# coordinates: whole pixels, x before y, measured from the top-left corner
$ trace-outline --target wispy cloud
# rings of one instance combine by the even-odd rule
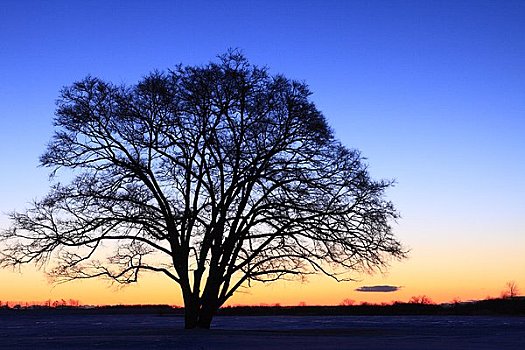
[[[402,287],[398,286],[382,285],[378,285],[376,286],[363,286],[356,289],[355,290],[355,291],[362,292],[394,292],[400,289]]]

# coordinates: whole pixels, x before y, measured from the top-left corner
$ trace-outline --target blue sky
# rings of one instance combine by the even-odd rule
[[[417,265],[418,252],[446,251],[452,244],[471,248],[476,259],[482,263],[487,247],[501,245],[501,253],[525,244],[525,1],[137,1],[18,1],[6,0],[0,10],[0,213],[23,208],[29,201],[46,193],[48,186],[47,171],[38,167],[38,160],[53,132],[52,120],[59,89],[90,74],[118,83],[132,84],[153,69],[166,69],[178,64],[204,64],[229,48],[240,48],[253,63],[269,66],[271,72],[306,81],[314,93],[311,98],[323,112],[339,137],[346,145],[360,149],[367,158],[374,177],[397,179],[397,186],[387,193],[397,206],[402,216],[395,228],[396,233],[412,251]],[[525,282],[525,257],[507,263],[521,266],[521,271],[501,278]],[[0,225],[6,225],[6,216],[0,216]]]

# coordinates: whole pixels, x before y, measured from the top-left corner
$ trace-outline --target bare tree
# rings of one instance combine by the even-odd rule
[[[506,287],[504,291],[502,293],[502,297],[505,298],[513,298],[519,295],[519,288],[516,282],[514,281],[510,281],[506,283]]]
[[[144,271],[162,273],[179,284],[184,302],[186,328],[208,328],[216,311],[237,289],[258,281],[264,282],[321,272],[338,280],[350,280],[352,271],[371,270],[385,265],[389,257],[403,258],[404,252],[391,232],[390,221],[398,215],[392,204],[384,199],[384,192],[392,182],[372,180],[358,151],[347,148],[335,139],[323,116],[309,99],[310,92],[306,85],[279,75],[273,76],[264,69],[251,65],[242,54],[232,51],[220,57],[219,62],[201,66],[180,66],[167,72],[154,72],[133,86],[117,86],[90,76],[62,90],[55,118],[56,132],[40,162],[51,169],[53,175],[65,168],[73,179],[69,184],[54,183],[49,194],[25,212],[11,214],[13,226],[2,233],[5,246],[0,262],[4,266],[16,266],[28,263],[52,264],[51,274],[58,282],[102,276],[123,284],[135,282]]]
[[[413,304],[417,304],[428,305],[434,304],[433,300],[429,297],[425,295],[421,295],[419,296],[414,296],[410,298],[409,303]]]
[[[345,299],[341,301],[340,306],[351,306],[355,305],[355,300],[349,298],[345,298]]]

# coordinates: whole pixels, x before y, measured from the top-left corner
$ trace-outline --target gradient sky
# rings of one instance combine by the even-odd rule
[[[271,72],[307,82],[314,93],[312,98],[345,145],[360,149],[367,158],[374,178],[396,179],[398,184],[387,193],[403,217],[393,226],[397,236],[411,251],[407,260],[393,263],[387,271],[373,275],[357,275],[354,283],[338,284],[324,277],[312,278],[306,283],[282,283],[260,286],[238,293],[230,303],[337,304],[345,298],[376,302],[408,299],[414,295],[426,294],[436,301],[467,300],[499,295],[506,282],[514,279],[525,293],[525,1],[170,1],[39,1],[3,0],[0,9],[0,227],[8,227],[7,212],[24,209],[28,202],[45,194],[49,186],[47,169],[38,168],[38,160],[53,132],[53,113],[60,88],[90,74],[118,83],[133,83],[154,69],[167,69],[178,63],[194,65],[205,64],[230,48],[240,48],[252,63],[269,66]],[[0,271],[0,300],[79,299],[83,304],[108,303],[157,303],[182,304],[178,289],[170,280],[148,275],[140,285],[119,290],[102,281],[78,282],[52,287],[41,272],[26,268],[19,271]],[[399,291],[390,293],[355,292],[356,287],[373,285],[403,286]]]

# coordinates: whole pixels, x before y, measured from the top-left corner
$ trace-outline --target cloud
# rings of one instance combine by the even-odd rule
[[[398,286],[382,285],[379,285],[375,286],[363,286],[356,289],[355,290],[355,291],[362,292],[384,292],[382,293],[389,292],[393,292],[397,291],[402,287]]]

